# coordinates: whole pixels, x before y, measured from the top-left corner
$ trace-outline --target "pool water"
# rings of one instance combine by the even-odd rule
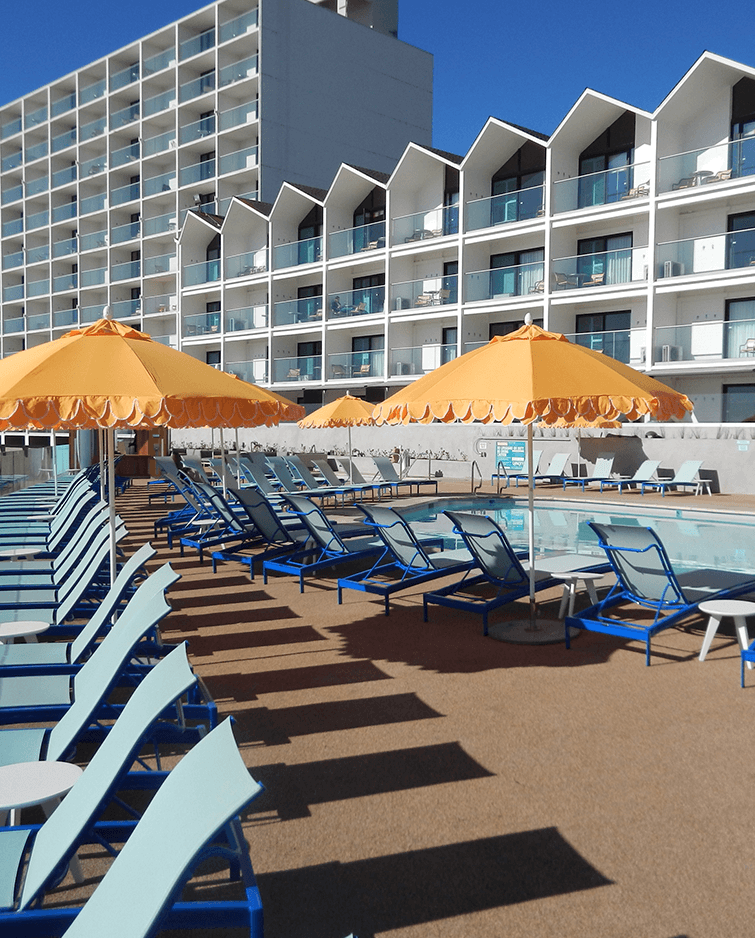
[[[611,507],[610,512],[593,503],[571,502],[569,504],[535,501],[535,539],[537,555],[544,556],[558,552],[589,554],[604,559],[606,554],[599,548],[596,535],[588,525],[589,521],[651,527],[658,535],[678,573],[705,566],[737,572],[755,573],[755,518],[744,515],[727,515],[710,511],[688,511],[677,509],[630,507]],[[400,512],[419,531],[426,526],[452,534],[452,523],[442,512],[447,509],[488,514],[504,529],[515,550],[527,550],[527,505],[526,500],[500,497],[442,499]]]

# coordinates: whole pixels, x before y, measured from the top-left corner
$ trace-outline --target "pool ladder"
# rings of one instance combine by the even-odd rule
[[[483,477],[477,461],[473,459],[471,467],[471,494],[477,495],[483,484]],[[475,472],[479,478],[479,483],[475,486]]]

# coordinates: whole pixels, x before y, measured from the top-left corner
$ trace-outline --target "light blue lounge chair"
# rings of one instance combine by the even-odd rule
[[[443,549],[436,553],[428,553],[426,549],[433,542],[425,540],[424,546],[403,517],[390,507],[368,506],[359,505],[368,522],[382,540],[387,550],[370,569],[338,580],[338,603],[342,602],[342,589],[353,589],[383,596],[385,615],[389,614],[390,596],[394,593],[439,577],[452,575],[467,570],[475,565],[475,560],[466,548],[447,550]],[[444,539],[440,536],[436,543],[442,543]]]
[[[533,483],[536,485],[538,481],[546,482],[550,484],[556,484],[562,481],[567,462],[569,457],[569,453],[555,453],[552,458],[547,470],[543,473],[533,474]]]
[[[521,470],[515,473],[509,472],[502,466],[503,470],[503,474],[498,473],[498,466],[496,466],[496,471],[491,474],[491,484],[499,482],[501,478],[505,479],[507,488],[513,480],[517,488],[521,478],[527,482],[529,477],[527,451],[525,450],[524,462]],[[542,454],[542,450],[533,450],[533,475],[537,472]]]
[[[615,486],[620,494],[622,493],[624,488],[631,488],[635,486],[639,487],[640,483],[649,482],[652,480],[660,464],[660,460],[645,460],[636,471],[633,476],[629,478],[609,479],[601,480],[600,487],[601,492],[606,488]]]
[[[650,664],[651,638],[659,632],[675,625],[696,614],[699,603],[710,599],[732,597],[755,589],[755,574],[743,575],[715,569],[699,569],[681,574],[676,574],[662,542],[653,530],[645,527],[589,522],[617,577],[617,582],[603,600],[574,617],[567,617],[565,632],[566,648],[570,647],[570,627],[608,634],[635,640],[644,640],[646,644],[646,665]],[[638,619],[629,618],[629,613],[619,608],[628,604],[638,606],[646,612]]]
[[[337,503],[337,496],[341,495],[342,499],[347,494],[353,494],[359,491],[359,485],[354,486],[347,483],[331,485],[322,477],[318,480],[309,470],[301,457],[293,455],[284,458],[290,470],[298,476],[304,488],[322,495],[335,498],[333,502]]]
[[[562,479],[563,489],[565,490],[568,485],[579,485],[583,492],[587,485],[611,481],[612,477],[613,464],[615,459],[614,454],[606,454],[596,459],[592,474],[584,477],[569,476]]]
[[[699,471],[702,465],[702,461],[688,460],[683,463],[672,479],[645,482],[641,483],[641,494],[644,494],[646,489],[660,491],[663,497],[669,488],[689,488],[694,490],[694,494],[700,494],[703,489],[707,490],[708,495],[712,495],[709,481],[699,478]]]

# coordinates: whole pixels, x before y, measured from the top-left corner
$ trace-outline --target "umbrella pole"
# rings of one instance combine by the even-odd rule
[[[353,485],[353,456],[351,434],[351,425],[348,425],[348,437],[349,459],[349,480]]]
[[[115,582],[116,576],[116,526],[115,503],[115,472],[114,463],[115,429],[109,428],[106,432],[108,445],[107,449],[108,489],[109,518],[110,534],[110,579],[111,585]]]
[[[241,487],[241,481],[240,458],[238,428],[235,428],[235,445],[236,453],[237,475],[237,483],[239,490]]]
[[[98,428],[98,443],[99,465],[100,499],[103,504],[106,503],[105,484],[105,431]]]
[[[527,426],[527,449],[528,471],[528,532],[529,574],[530,629],[536,630],[535,574],[534,551],[534,482],[533,459],[533,425],[531,421]]]
[[[56,445],[55,431],[52,429],[51,434],[52,466],[54,485],[54,494],[57,499],[58,493],[58,479],[57,468]]]
[[[223,430],[220,426],[219,431],[220,463],[221,463],[221,474],[223,497],[225,500],[227,497],[225,461],[225,451]]]

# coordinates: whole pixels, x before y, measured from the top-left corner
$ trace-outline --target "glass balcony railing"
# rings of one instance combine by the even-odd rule
[[[179,174],[180,186],[192,185],[198,182],[213,178],[215,175],[215,159],[208,159],[180,169]]]
[[[22,165],[23,161],[23,154],[21,150],[18,150],[2,159],[0,163],[0,169],[4,172],[9,171]]]
[[[143,259],[144,275],[149,275],[160,274],[175,270],[175,265],[176,255],[173,253],[154,256]]]
[[[79,235],[79,248],[82,252],[95,249],[105,248],[108,243],[108,233],[106,229],[102,229],[97,231]]]
[[[220,69],[219,74],[219,87],[224,87],[235,82],[251,77],[257,72],[258,64],[258,58],[255,54],[235,63],[232,63]]]
[[[176,136],[174,129],[164,133],[144,139],[142,143],[143,155],[147,157],[163,152],[171,148],[175,145]]]
[[[215,47],[215,30],[212,28],[179,43],[179,60],[183,60]]]
[[[111,152],[110,161],[111,168],[116,168],[138,160],[140,155],[140,146],[138,142],[135,142]]]
[[[151,218],[144,218],[142,222],[145,236],[148,236],[173,231],[175,232],[177,225],[175,212],[170,212]]]
[[[110,244],[117,244],[138,238],[140,233],[140,222],[131,222],[129,223],[113,227],[110,231]]]
[[[43,176],[26,182],[26,195],[29,197],[47,192],[49,188],[49,181],[47,176]]]
[[[179,88],[179,101],[185,102],[215,90],[215,72],[211,72],[184,83]]]
[[[7,122],[0,127],[0,139],[5,139],[20,132],[22,128],[22,122],[20,117]]]
[[[18,185],[2,190],[2,193],[0,197],[1,204],[8,204],[23,198],[23,185]]]
[[[93,83],[84,88],[80,89],[79,94],[79,104],[84,105],[103,97],[106,92],[106,81],[103,79]]]
[[[52,222],[56,223],[74,218],[77,216],[79,206],[77,201],[73,200],[58,206],[53,207],[52,212]]]
[[[71,255],[78,251],[78,247],[77,238],[70,238],[54,242],[53,247],[53,258],[58,258]]]
[[[8,286],[3,289],[3,300],[7,302],[16,300],[23,299],[24,295],[24,284],[14,284]]]
[[[543,202],[543,185],[527,188],[473,201],[467,204],[467,230],[475,230],[503,225],[536,218],[544,215]]]
[[[385,304],[385,286],[379,286],[332,294],[328,295],[327,312],[328,320],[364,315],[372,315],[384,312]]]
[[[81,215],[84,215],[103,210],[106,202],[106,196],[103,192],[98,194],[81,199],[79,211]]]
[[[225,328],[227,332],[234,332],[265,328],[269,325],[268,312],[268,308],[266,304],[260,305],[228,310],[226,315],[225,324]]]
[[[247,33],[255,29],[258,24],[258,10],[255,8],[227,22],[220,25],[219,32],[219,42],[222,43]]]
[[[51,173],[51,188],[56,188],[76,181],[77,175],[77,170],[75,166],[71,166]]]
[[[25,157],[27,163],[47,156],[48,152],[48,145],[46,140],[27,147]]]
[[[658,162],[658,188],[660,193],[672,191],[692,189],[714,183],[755,175],[755,135],[741,139],[660,158]]]
[[[222,112],[219,116],[219,127],[221,131],[253,122],[257,119],[258,113],[258,102],[255,100],[251,100],[240,105]]]
[[[176,311],[176,302],[175,298],[167,295],[161,295],[157,296],[142,297],[142,303],[144,315],[157,315]]]
[[[45,244],[30,248],[28,248],[26,254],[26,260],[28,264],[33,264],[43,262],[49,259],[49,245]]]
[[[112,74],[110,80],[110,90],[113,92],[125,87],[139,80],[139,64],[135,63]]]
[[[274,268],[279,269],[317,262],[322,259],[322,237],[317,237],[290,243],[277,245],[273,249]]]
[[[390,353],[390,375],[398,376],[420,375],[434,370],[441,365],[457,357],[457,344],[429,343],[420,347],[393,348]]]
[[[103,308],[103,304],[101,304],[91,306],[81,307],[79,311],[81,324],[84,324],[97,321],[102,318]]]
[[[46,121],[48,112],[46,105],[29,112],[25,116],[24,125],[25,129],[40,125]]]
[[[552,266],[553,270],[551,289],[562,290],[591,287],[592,288],[648,280],[649,249],[644,247],[613,250],[562,258],[554,258]]]
[[[68,112],[76,107],[76,95],[72,92],[51,103],[51,117],[56,117]]]
[[[142,300],[139,298],[129,300],[121,301],[112,303],[112,309],[114,318],[118,320],[123,320],[140,316]]]
[[[329,254],[331,258],[350,255],[385,247],[386,226],[385,221],[381,221],[345,230],[333,232],[329,236]]]
[[[648,197],[649,193],[650,163],[638,163],[558,181],[553,186],[553,214],[580,209]]]
[[[467,302],[483,301],[513,296],[522,296],[543,292],[544,261],[473,272],[465,274],[465,297]]]
[[[76,129],[73,128],[53,137],[51,141],[51,147],[53,154],[75,144],[76,142]]]
[[[439,207],[428,211],[400,217],[394,219],[392,227],[392,236],[394,244],[408,243],[458,233],[458,205],[444,207]]]
[[[183,270],[183,286],[193,286],[204,283],[216,281],[220,279],[220,259],[186,265]]]
[[[225,274],[227,278],[235,278],[263,272],[267,271],[267,250],[263,248],[257,251],[227,257],[225,261]]]
[[[141,274],[141,263],[138,259],[133,261],[111,265],[111,280],[112,282],[138,278]]]
[[[219,162],[219,174],[221,175],[246,169],[250,169],[256,167],[258,163],[258,149],[255,145],[220,157]]]
[[[355,379],[379,378],[384,376],[385,350],[374,350],[329,354],[328,359],[329,378],[335,380],[357,378]]]
[[[107,159],[105,155],[97,157],[81,162],[79,168],[81,178],[95,176],[103,172],[107,169]]]
[[[79,314],[78,309],[70,309],[68,310],[54,311],[52,315],[52,322],[54,328],[77,326]]]
[[[107,282],[107,268],[104,267],[86,270],[80,272],[80,284],[82,288],[94,286],[103,284]],[[100,313],[102,308],[100,305]]]
[[[639,330],[622,329],[569,334],[565,336],[572,342],[595,351],[601,352],[618,361],[635,366],[645,366],[645,348],[643,344],[646,334],[645,329]]]
[[[49,278],[43,278],[38,280],[30,281],[26,284],[26,296],[31,297],[45,295],[49,294],[50,290]]]
[[[679,241],[659,243],[657,247],[657,277],[666,278],[733,269],[749,269],[751,273],[755,273],[755,229],[746,229],[738,231],[723,233]]]
[[[249,383],[260,384],[269,382],[269,371],[268,362],[266,358],[255,359],[255,360],[240,362],[227,362],[225,369],[229,374],[237,375],[240,379]]]
[[[139,103],[135,103],[111,113],[110,124],[110,130],[121,128],[138,120],[140,115],[140,110]]]
[[[3,334],[15,334],[24,331],[25,322],[23,317],[13,318],[4,320],[2,324]]]
[[[709,362],[737,359],[753,359],[755,355],[755,320],[741,320],[727,321],[703,321],[682,325],[656,327],[654,331],[653,346],[653,364],[662,364],[680,361]]]
[[[438,306],[457,302],[457,275],[438,278],[428,278],[421,280],[398,283],[394,284],[391,289],[391,309],[398,310]]]
[[[273,325],[278,326],[299,323],[315,322],[322,319],[322,296],[315,296],[273,303]]]
[[[23,266],[24,262],[24,253],[22,249],[18,251],[4,255],[2,259],[2,267],[4,270],[11,269]]]
[[[140,184],[137,182],[111,190],[110,201],[111,206],[115,206],[139,199],[140,195]]]
[[[225,216],[229,210],[232,200],[232,196],[224,199],[219,200],[217,204],[217,214],[221,216]],[[259,192],[255,190],[250,192],[239,193],[237,197],[246,199],[251,201],[255,201],[259,200]]]
[[[168,109],[174,105],[176,101],[176,92],[174,88],[169,89],[145,99],[142,104],[143,112],[145,118]]]
[[[50,326],[50,316],[48,313],[27,315],[27,331],[49,330]]]
[[[12,219],[2,224],[2,236],[6,237],[21,233],[23,232],[23,217],[20,218]]]
[[[175,50],[171,48],[143,59],[143,72],[145,76],[151,75],[163,70],[175,64],[176,60]]]
[[[34,213],[27,216],[26,223],[26,227],[27,231],[34,230],[41,227],[46,227],[49,223],[49,212],[45,210],[40,212]]]
[[[154,341],[167,346],[175,348],[177,347],[176,338],[174,335],[168,334],[152,334],[151,337]]]
[[[106,118],[103,117],[84,124],[80,126],[79,138],[81,142],[95,138],[105,133],[107,126]]]
[[[75,273],[70,273],[54,277],[53,278],[53,291],[54,293],[77,289],[78,283],[78,275]]]
[[[277,359],[273,360],[273,382],[300,382],[304,380],[321,380],[322,374],[322,355],[312,355]]]
[[[191,337],[199,335],[216,334],[220,332],[221,320],[221,312],[215,312],[213,313],[205,313],[197,315],[188,315],[183,317],[182,330],[183,337]]]
[[[182,144],[194,141],[205,137],[214,134],[216,125],[215,115],[213,114],[196,121],[192,122],[180,128],[180,140]]]

